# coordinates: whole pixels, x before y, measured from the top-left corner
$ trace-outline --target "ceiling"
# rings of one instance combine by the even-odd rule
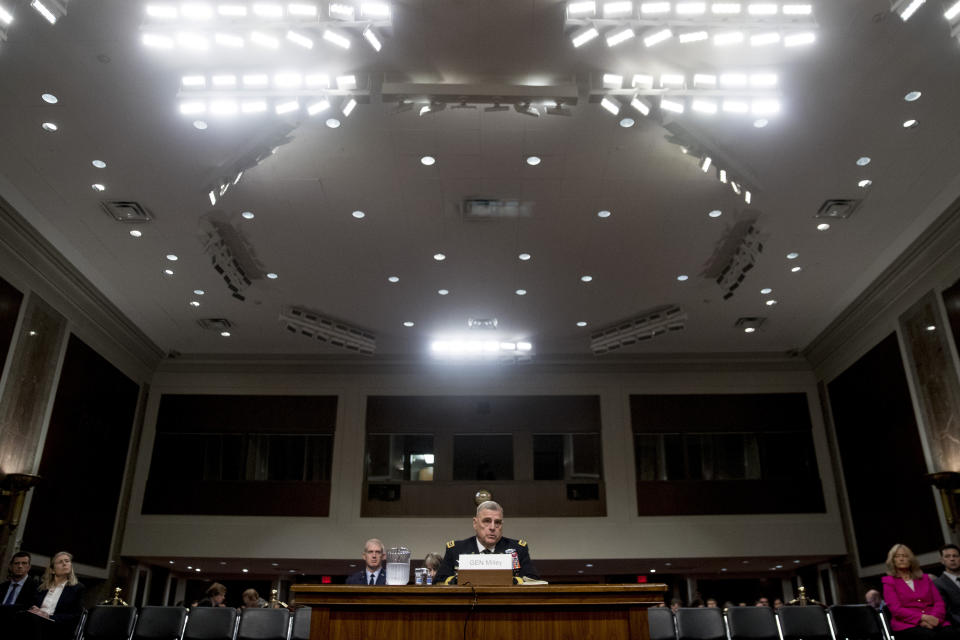
[[[575,50],[564,27],[564,3],[556,0],[401,0],[393,3],[393,23],[379,55],[359,42],[347,52],[323,45],[302,53],[195,54],[149,49],[140,42],[144,2],[72,0],[67,15],[51,27],[23,1],[1,0],[17,14],[0,52],[0,194],[163,351],[187,354],[342,354],[344,350],[285,331],[278,317],[287,304],[302,307],[375,334],[377,356],[418,357],[442,335],[531,341],[535,356],[590,356],[590,333],[665,305],[678,305],[687,316],[686,328],[619,350],[626,354],[784,353],[807,345],[959,196],[960,51],[938,0],[929,1],[905,24],[883,0],[814,1],[818,41],[810,47],[761,49],[631,42],[609,50],[601,39]],[[206,116],[208,127],[199,131],[177,108],[183,74],[269,70],[318,67],[334,76],[354,73],[368,97],[337,130],[304,113],[225,118]],[[751,117],[653,114],[627,129],[588,96],[603,73],[721,72],[725,70],[778,73],[783,109],[760,129]],[[580,97],[570,117],[453,108],[420,117],[416,109],[396,114],[396,98],[380,96],[391,83],[469,84],[489,96],[509,85],[577,85]],[[242,254],[252,283],[237,300],[213,267],[202,240],[212,221]],[[753,220],[764,249],[739,289],[727,301],[715,280],[743,228]],[[667,139],[667,125],[729,168],[753,189],[750,206]],[[275,144],[290,136],[212,207],[206,196],[212,182],[252,149]],[[464,198],[518,200],[530,205],[530,216],[467,221],[460,209]],[[154,216],[137,239],[101,209],[101,200],[137,201]],[[814,215],[825,199],[862,198],[854,215],[818,232]],[[200,318],[227,318],[233,325],[229,338],[198,326]],[[467,331],[467,318],[498,318],[497,332]],[[761,330],[749,335],[734,325],[741,316],[766,318]],[[923,93],[916,103],[903,100],[914,89]],[[51,106],[40,98],[48,91],[60,100]],[[47,120],[60,127],[54,134],[40,128]],[[419,161],[427,153],[438,161],[428,168]],[[860,155],[873,158],[866,168],[854,164]],[[920,121],[915,129],[900,126],[908,117]],[[533,153],[543,160],[535,167],[524,162]]]

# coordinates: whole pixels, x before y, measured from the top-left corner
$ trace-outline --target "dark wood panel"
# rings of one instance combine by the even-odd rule
[[[4,279],[0,277],[0,371],[3,368],[14,333],[17,319],[24,295]]]
[[[772,394],[676,394],[630,395],[631,419],[634,433],[668,433],[761,432],[811,430],[811,425],[806,393],[776,393]]]
[[[157,431],[176,433],[333,433],[335,429],[337,396],[228,395],[184,394],[164,394],[161,398],[157,420]]]
[[[960,279],[947,289],[943,291],[942,295],[953,337],[955,347],[960,348]]]
[[[822,487],[818,479],[808,479],[801,483],[786,481],[777,482],[758,480],[668,481],[637,482],[637,494],[638,516],[664,515],[697,515],[791,513],[824,513],[825,509]]]
[[[147,514],[292,516],[303,516],[323,517],[329,516],[330,482],[271,481],[255,482],[201,482],[185,487],[157,482],[148,483],[142,513]],[[189,496],[184,495],[183,491],[190,491]]]

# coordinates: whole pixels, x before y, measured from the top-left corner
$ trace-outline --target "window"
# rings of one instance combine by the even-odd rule
[[[601,446],[599,433],[576,433],[572,434],[533,434],[533,462],[534,480],[599,479],[601,474]]]
[[[433,436],[424,434],[369,434],[367,438],[366,451],[366,475],[368,481],[382,482],[389,481],[397,482],[401,481],[416,482],[433,481],[435,460]]]
[[[500,480],[513,480],[513,458],[512,435],[508,434],[475,435],[462,434],[454,436],[453,479],[458,481],[473,480],[495,481]]]

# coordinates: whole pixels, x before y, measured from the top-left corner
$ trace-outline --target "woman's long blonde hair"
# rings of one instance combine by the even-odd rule
[[[67,580],[67,585],[73,586],[78,583],[72,564],[73,555],[66,551],[61,551],[54,554],[51,558],[45,570],[41,583],[40,590],[48,590],[55,587],[55,575],[53,569],[54,563],[58,557],[65,555],[71,560],[71,570]]]
[[[923,573],[915,556],[911,550],[905,545],[899,543],[893,545],[889,551],[886,560],[887,573],[889,576],[898,577],[898,573],[894,564],[894,556],[898,551],[902,550],[909,556],[910,564],[910,572],[913,578],[920,578]]]

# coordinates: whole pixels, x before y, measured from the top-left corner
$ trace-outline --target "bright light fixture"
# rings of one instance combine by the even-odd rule
[[[704,41],[708,39],[709,35],[707,31],[696,31],[690,32],[683,33],[678,36],[678,39],[681,44],[686,44],[694,42]]]
[[[685,274],[682,274],[677,276],[677,280],[681,282],[686,282],[689,278],[689,276]]]
[[[517,289],[515,292],[515,294],[519,296],[523,296],[527,294],[527,291],[524,289]]]
[[[904,8],[900,11],[900,15],[901,19],[905,22],[909,20],[913,15],[925,2],[925,0],[913,0]]]
[[[163,272],[165,275],[170,276],[174,275],[174,271],[173,270],[168,268],[169,269],[164,269]]]
[[[912,128],[916,128],[918,125],[918,121],[915,119],[908,119],[902,123],[903,128],[912,129]]]
[[[599,32],[595,27],[590,26],[578,32],[574,33],[571,40],[574,47],[578,48],[583,45],[599,36]]]
[[[612,33],[606,37],[606,42],[608,47],[613,47],[635,37],[636,34],[632,28],[628,27]]]
[[[312,49],[314,45],[314,41],[308,37],[290,30],[286,34],[286,39],[306,49]]]
[[[416,325],[415,324],[413,321],[404,321],[403,324],[404,327],[410,328]]]
[[[921,97],[922,93],[919,91],[910,91],[904,96],[904,100],[908,102],[913,102],[917,100]],[[960,2],[959,0],[957,6],[960,7]]]
[[[353,6],[339,3],[331,3],[329,6],[329,15],[333,18],[349,21],[353,21],[355,17],[355,9]]]
[[[196,120],[192,123],[195,128],[202,131],[202,130],[206,130],[208,126],[206,122],[203,120],[198,120],[200,119]]]
[[[206,77],[202,75],[183,76],[180,84],[185,88],[202,88],[206,86]]]
[[[531,254],[527,253],[521,253],[518,255],[518,259],[522,261],[527,261],[531,259]]]
[[[714,35],[713,42],[715,46],[725,46],[742,43],[744,40],[744,32],[734,31],[732,32],[725,32]]]
[[[355,98],[351,97],[341,106],[341,111],[345,117],[349,117],[357,105],[358,104]]]
[[[209,4],[198,2],[184,2],[181,6],[181,16],[190,20],[208,20],[212,18],[213,14],[212,8]]]
[[[246,5],[238,4],[219,4],[217,8],[218,14],[225,17],[246,17],[248,13],[248,9]]]
[[[601,106],[606,110],[613,115],[618,115],[620,111],[620,104],[616,101],[609,98],[605,96],[601,101]]]
[[[136,238],[140,238],[142,236],[142,232],[140,230],[134,229],[129,232],[129,233],[132,237]]]
[[[751,74],[749,80],[750,86],[760,88],[769,88],[777,86],[778,82],[778,75],[771,73],[759,73],[755,74]]]
[[[768,3],[757,3],[748,5],[748,14],[755,16],[765,16],[776,15],[779,9],[778,4]]]
[[[671,8],[670,2],[645,2],[640,5],[640,10],[641,14],[658,14],[669,13]]]
[[[661,110],[680,114],[684,113],[685,108],[683,103],[672,100],[665,98],[661,98],[660,106]]]
[[[580,279],[582,282],[587,283],[592,282],[593,278],[591,275],[582,275]]]
[[[450,293],[449,290],[445,289],[439,289],[437,293],[442,296],[445,296],[449,294]]]
[[[799,254],[796,252],[791,252],[787,254],[786,253],[786,258],[790,260],[791,260],[795,259],[799,257]]]
[[[641,88],[652,89],[654,82],[654,78],[652,75],[642,74],[635,74],[632,79],[632,86],[635,88]]]
[[[685,76],[681,74],[662,74],[660,77],[660,83],[661,87],[683,88],[685,81]]]
[[[644,38],[644,45],[649,48],[654,46],[671,38],[673,34],[669,28],[664,28],[666,29],[659,30]]]
[[[782,8],[782,13],[785,15],[800,16],[812,14],[812,4],[785,4]],[[921,4],[924,0],[920,0]]]
[[[254,3],[252,7],[254,15],[262,18],[273,19],[277,19],[283,17],[283,9],[279,4],[269,3]]]
[[[531,166],[538,166],[541,162],[541,158],[535,155],[531,155],[526,158],[526,163]]]
[[[180,103],[179,108],[181,114],[188,115],[200,114],[206,112],[206,103],[202,101],[186,101]]]
[[[266,276],[268,279],[272,279],[274,280],[279,278],[278,274],[270,272],[271,273],[267,273]]]
[[[360,210],[356,210],[351,213],[351,214],[354,218],[358,219],[362,219],[366,216],[365,212],[364,212]]]
[[[858,187],[862,188],[866,188],[872,185],[872,180],[868,179],[863,179],[858,182]]]
[[[705,156],[700,163],[700,168],[705,174],[709,169],[712,163],[712,158],[709,156]]]
[[[776,32],[772,32],[768,33],[756,34],[750,37],[750,45],[754,47],[764,46],[778,43],[782,40],[780,34]]]
[[[195,308],[200,306],[200,301],[198,300],[191,300],[190,302],[190,306]]]
[[[384,19],[388,19],[391,13],[389,4],[382,2],[362,2],[360,8],[360,12],[362,16],[370,18]]]
[[[622,88],[623,82],[623,76],[621,75],[609,73],[605,73],[602,77],[603,88],[618,89]]]
[[[596,13],[596,2],[593,0],[585,0],[587,1],[570,2],[567,6],[567,15],[570,17],[591,16]]]
[[[338,47],[349,50],[351,42],[347,37],[328,29],[325,29],[322,35],[323,39]]]
[[[255,100],[246,100],[241,102],[240,109],[242,113],[247,114],[261,113],[266,111],[268,106],[266,100],[260,99]]]
[[[698,74],[693,75],[693,86],[698,88],[705,87],[712,88],[716,87],[717,81],[717,76],[712,74]]]
[[[706,11],[706,2],[681,2],[676,5],[675,12],[679,15],[703,15]]]
[[[375,51],[378,52],[382,49],[382,44],[380,40],[376,34],[371,27],[366,27],[362,33],[362,36]]]
[[[798,266],[792,267],[790,271],[794,273],[800,272],[802,269],[802,267]]]
[[[190,32],[179,32],[176,37],[177,43],[185,49],[201,51],[209,49],[209,42],[206,37],[198,33]]]
[[[717,103],[711,100],[693,99],[691,106],[691,110],[701,113],[711,115],[716,114],[718,110]]]
[[[742,5],[739,3],[713,3],[711,6],[711,12],[716,15],[733,15],[740,14],[742,10]]]
[[[231,99],[217,99],[210,102],[210,113],[214,115],[224,116],[235,115],[238,111],[238,105],[236,101]]]
[[[420,162],[425,166],[431,166],[435,164],[436,160],[433,156],[425,155],[420,158]]]
[[[708,214],[709,217],[714,218],[720,217],[722,215],[722,211],[718,209],[717,209],[710,211]]]
[[[178,260],[178,256],[174,254],[166,254],[166,259],[170,261],[176,261]]]
[[[606,2],[602,5],[604,18],[620,17],[630,15],[633,11],[633,2],[629,0],[617,0],[612,2]]]
[[[279,88],[293,88],[300,87],[302,83],[302,75],[296,72],[282,72],[276,74],[274,77],[274,85]]]
[[[250,220],[255,218],[255,214],[253,212],[249,211],[245,211],[241,213],[241,215],[244,219]]]
[[[859,166],[866,166],[871,163],[871,158],[866,156],[864,156],[857,159],[856,164]]]
[[[644,116],[648,116],[650,112],[650,105],[646,101],[642,99],[635,95],[631,100],[630,105]]]
[[[317,6],[313,4],[292,3],[287,6],[287,11],[288,15],[302,17],[314,17],[318,15]]]
[[[154,48],[167,49],[172,49],[174,46],[174,40],[170,37],[156,34],[144,33],[140,41],[146,46]]]
[[[231,74],[221,74],[212,76],[211,81],[214,86],[220,88],[236,86],[237,82],[236,76]]]
[[[390,276],[387,278],[390,283],[396,283],[400,280],[398,276]]]
[[[945,11],[944,16],[946,19],[951,21],[959,15],[960,15],[960,0],[957,1]]]
[[[764,118],[761,118],[754,121],[753,126],[756,128],[764,128],[769,124],[768,120]]]
[[[783,42],[786,47],[802,46],[812,44],[816,39],[815,33],[810,32],[803,33],[793,34],[784,37]]]
[[[719,176],[718,176],[721,183],[725,184],[728,182],[727,178],[727,174],[726,170],[720,168],[719,172]]]
[[[307,106],[307,111],[308,115],[312,116],[322,112],[330,108],[330,102],[325,98],[313,103]]]
[[[441,253],[435,253],[433,257],[434,260],[439,262],[440,261],[444,261],[446,258],[445,254]]]
[[[821,231],[825,231],[830,229],[830,224],[826,223],[821,223],[816,226],[817,230]]]
[[[585,321],[577,321],[576,324],[577,327],[585,327],[587,326],[587,322]]]
[[[101,169],[106,168],[106,162],[103,161],[98,159],[94,159],[91,163],[94,167]]]
[[[145,9],[147,15],[152,18],[159,19],[173,19],[177,18],[179,14],[177,8],[171,5],[147,5]]]
[[[612,215],[610,211],[608,210],[601,210],[597,212],[597,216],[602,219],[604,219],[608,218]]]
[[[747,75],[743,73],[724,73],[719,76],[720,84],[726,87],[746,87],[748,80]]]
[[[256,88],[269,86],[269,75],[260,73],[258,74],[247,74],[242,77],[243,85],[248,88]]]
[[[619,125],[623,128],[629,128],[633,126],[636,122],[633,118],[628,117],[624,117],[619,121]]]
[[[290,101],[282,102],[275,105],[275,112],[280,115],[293,112],[299,109],[299,100],[292,100]]]
[[[250,36],[251,42],[265,48],[272,49],[279,49],[279,40],[276,38],[264,33],[257,31],[253,31]]]
[[[101,192],[105,191],[106,186],[100,183],[95,183],[91,185],[91,187],[94,191]]]
[[[50,9],[39,0],[32,0],[30,7],[31,6],[39,13],[52,25],[56,23],[57,17]]]

